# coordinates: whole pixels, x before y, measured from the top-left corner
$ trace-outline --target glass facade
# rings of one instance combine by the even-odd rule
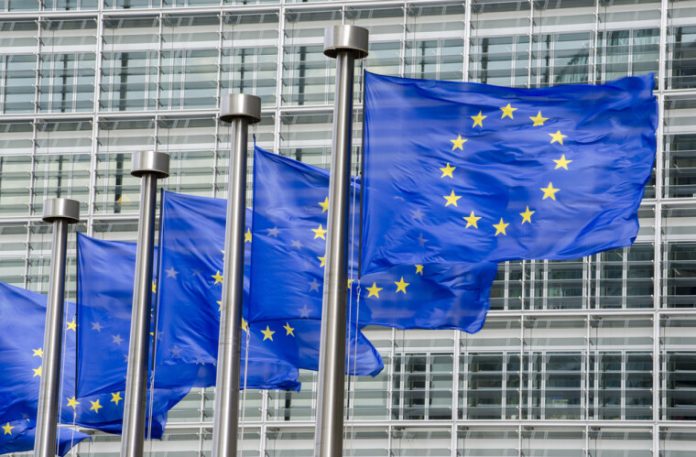
[[[50,233],[40,221],[43,199],[59,195],[82,201],[82,232],[109,239],[135,239],[139,182],[129,175],[131,152],[155,147],[172,155],[172,174],[165,184],[171,190],[206,196],[225,196],[229,130],[215,119],[220,97],[230,90],[257,94],[263,99],[263,121],[252,129],[261,146],[312,164],[328,168],[334,86],[334,61],[321,55],[324,26],[344,22],[370,28],[370,55],[359,66],[384,74],[534,87],[571,82],[597,83],[625,75],[654,72],[661,116],[655,171],[640,211],[641,230],[635,246],[566,262],[535,261],[501,263],[492,296],[492,311],[483,332],[367,330],[384,358],[386,369],[375,378],[349,379],[345,456],[442,456],[687,457],[696,449],[696,0],[469,0],[465,1],[135,0],[0,0],[0,280],[39,291],[47,291]],[[312,456],[317,375],[305,371],[301,393],[247,391],[243,396],[241,456],[273,457]],[[213,389],[197,389],[172,411],[166,439],[146,445],[151,457],[210,456]],[[71,455],[102,457],[119,455],[118,437],[99,434]],[[360,148],[362,79],[357,75],[354,144],[357,159]],[[69,261],[69,294],[74,295],[74,249]]]

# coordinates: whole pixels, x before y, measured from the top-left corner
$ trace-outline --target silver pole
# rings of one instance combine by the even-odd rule
[[[157,180],[169,176],[169,158],[168,154],[152,151],[144,151],[133,153],[131,175],[141,178],[141,193],[135,270],[127,372],[121,450],[121,457],[143,457],[145,429],[148,367],[151,313],[151,297],[156,200]]]
[[[43,222],[53,223],[52,250],[43,347],[42,367],[37,418],[35,445],[35,457],[54,457],[56,453],[56,442],[60,391],[62,343],[63,335],[65,278],[68,224],[79,222],[79,202],[71,199],[58,198],[44,200]]]
[[[338,25],[325,30],[324,55],[336,59],[336,83],[330,182],[326,263],[324,279],[320,353],[317,427],[318,435],[316,442],[315,455],[319,457],[341,457],[343,450],[344,376],[346,353],[346,310],[347,252],[352,121],[354,70],[354,60],[368,56],[368,30],[360,27],[348,25]]]
[[[219,117],[221,121],[231,123],[232,136],[231,140],[232,146],[229,162],[228,194],[223,272],[222,297],[222,304],[218,350],[212,457],[237,457],[240,376],[241,330],[244,264],[244,245],[247,161],[248,124],[259,122],[261,114],[261,101],[259,97],[242,94],[228,94],[222,101]]]

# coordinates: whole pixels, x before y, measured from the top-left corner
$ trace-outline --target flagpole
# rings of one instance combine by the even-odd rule
[[[336,82],[330,181],[326,265],[324,278],[320,352],[317,431],[315,457],[335,457],[343,455],[344,380],[346,348],[347,254],[352,118],[354,74],[354,60],[366,57],[368,53],[368,29],[349,25],[338,25],[325,30],[324,55],[336,59]]]
[[[56,444],[60,389],[63,330],[66,259],[68,225],[79,221],[79,202],[71,199],[57,198],[44,200],[43,221],[52,224],[52,250],[43,347],[42,367],[36,427],[35,450],[35,457],[54,457],[56,453]]]
[[[143,457],[146,413],[146,392],[148,372],[149,344],[150,338],[152,280],[157,180],[169,176],[169,154],[149,150],[133,153],[131,175],[141,178],[141,191],[133,297],[127,372],[121,450],[121,457]]]
[[[228,183],[226,224],[223,269],[222,300],[217,366],[212,457],[237,457],[240,376],[241,330],[244,265],[244,248],[248,130],[248,126],[259,121],[261,117],[261,98],[251,95],[230,93],[222,99],[219,118],[223,122],[230,123],[232,132]]]

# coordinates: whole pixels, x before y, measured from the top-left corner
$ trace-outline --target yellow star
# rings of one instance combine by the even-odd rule
[[[423,275],[424,269],[424,265],[420,264],[415,264],[416,274]]]
[[[322,224],[318,224],[320,225],[315,229],[311,229],[314,233],[314,239],[320,238],[324,240],[326,239],[325,236],[327,232],[324,228]]]
[[[347,288],[350,289],[352,288],[352,283],[355,281],[352,279],[347,279]]]
[[[402,292],[402,293],[406,294],[406,288],[411,284],[406,282],[405,283],[403,276],[402,276],[399,281],[393,283],[397,286],[396,293]]]
[[[153,279],[151,286],[152,291],[153,293],[157,293],[157,285],[155,281]]]
[[[551,138],[551,144],[556,143],[556,142],[562,145],[563,145],[563,141],[567,136],[568,135],[563,135],[559,129],[557,132],[548,134]]]
[[[374,281],[372,285],[372,286],[367,288],[368,294],[368,298],[373,297],[379,298],[379,292],[383,290],[383,288],[378,287]]]
[[[266,329],[261,331],[262,334],[264,335],[263,340],[264,341],[269,340],[273,341],[273,336],[275,332],[275,331],[270,330],[270,327],[267,325]]]
[[[98,414],[100,409],[104,408],[103,407],[100,403],[100,400],[98,399],[94,401],[90,401],[91,406],[90,407],[90,411],[93,411]]]
[[[286,322],[286,323],[283,327],[286,331],[286,336],[295,336],[294,333],[294,329],[290,324]]]
[[[509,223],[505,223],[503,219],[504,218],[501,218],[498,224],[494,224],[493,226],[494,228],[495,226],[496,230],[495,236],[502,234],[507,236],[506,229],[509,225]]]
[[[73,318],[72,321],[67,322],[67,330],[76,331],[77,327],[77,324],[75,318]]]
[[[250,229],[248,227],[247,230],[244,235],[244,242],[247,243],[251,243],[252,241],[252,233]]]
[[[458,207],[457,202],[461,197],[456,195],[452,189],[450,196],[443,196],[443,197],[446,201],[445,207],[452,205],[456,207],[457,205]]]
[[[533,121],[533,127],[539,126],[543,126],[545,121],[549,119],[544,117],[543,118],[541,111],[538,111],[537,115],[532,117],[528,117]]]
[[[219,300],[215,302],[218,304],[218,311],[221,312],[223,304],[222,300]]]
[[[40,366],[38,367],[33,369],[33,377],[40,377],[42,374],[42,366]]]
[[[483,116],[481,111],[479,111],[479,113],[475,116],[471,116],[471,119],[474,121],[473,126],[474,127],[478,126],[481,127],[483,126],[482,123],[485,118],[487,118],[488,117],[484,115]]]
[[[458,134],[457,138],[449,141],[452,143],[452,151],[458,150],[456,149],[463,150],[464,145],[468,140],[464,138],[459,134]]]
[[[531,223],[532,222],[531,218],[535,211],[531,211],[527,205],[525,212],[519,213],[522,217],[522,224],[523,224],[527,222]]]
[[[114,403],[117,407],[119,403],[119,402],[123,400],[119,391],[115,393],[111,393],[111,398],[110,402]]]
[[[246,319],[242,317],[241,324],[241,329],[247,333],[249,333],[250,329],[248,321],[246,321]]]
[[[15,426],[10,425],[10,424],[8,421],[6,424],[2,426],[3,432],[4,430],[4,435],[12,435],[12,431],[14,427]]]
[[[555,169],[564,168],[562,169],[568,170],[568,164],[572,163],[574,161],[570,160],[567,160],[565,154],[561,154],[563,155],[559,158],[561,159],[556,159],[552,160],[556,163]]]
[[[463,217],[463,219],[467,221],[465,228],[473,227],[477,229],[478,229],[478,227],[477,222],[483,217],[476,216],[474,212],[475,211],[471,211],[469,216],[467,217]]]
[[[33,357],[40,357],[40,359],[43,355],[43,351],[42,348],[37,348],[39,349],[33,349]]]
[[[554,188],[552,183],[550,182],[549,182],[547,187],[545,188],[541,188],[541,189],[544,193],[542,200],[544,200],[548,198],[550,198],[555,201],[556,200],[556,196],[554,195],[561,189],[557,188]]]
[[[513,112],[517,110],[519,108],[513,108],[509,102],[506,106],[499,108],[502,112],[501,119],[508,117],[513,120]]]
[[[69,407],[73,409],[74,410],[76,410],[76,408],[80,403],[76,398],[75,396],[74,396],[67,399],[67,407]]]
[[[326,256],[318,256],[317,258],[320,262],[320,267],[325,267],[326,263]]]
[[[328,197],[326,197],[323,201],[318,203],[322,209],[322,213],[323,213],[327,212],[329,208],[329,204]]]
[[[453,178],[453,173],[456,168],[457,167],[452,167],[448,162],[445,167],[439,168],[442,172],[441,178],[448,177]]]
[[[221,274],[219,270],[217,270],[215,275],[212,275],[212,278],[215,280],[214,285],[221,284],[222,284],[223,280],[223,276]]]

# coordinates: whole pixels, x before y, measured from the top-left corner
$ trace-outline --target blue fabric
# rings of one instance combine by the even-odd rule
[[[480,84],[397,78],[365,73],[364,170],[364,219],[362,269],[365,274],[395,264],[496,261],[516,259],[572,259],[633,243],[638,231],[637,211],[654,162],[656,146],[657,104],[652,92],[654,76],[629,77],[602,85],[572,85],[535,89],[517,89]]]
[[[77,238],[77,339],[76,396],[85,400],[73,408],[85,426],[92,427],[95,422],[102,424],[99,429],[113,433],[120,433],[122,422],[129,341],[135,256],[135,244],[100,240],[78,233]],[[191,386],[176,385],[169,388],[155,388],[153,395],[148,394],[148,413],[152,408],[152,431],[147,435],[159,439],[163,434],[168,411],[187,395]],[[100,399],[99,405],[94,406],[95,399]]]
[[[321,312],[324,269],[318,259],[324,255],[327,224],[329,175],[326,171],[256,148],[254,162],[254,204],[251,278],[253,289],[250,310],[251,319],[264,319],[274,315],[284,318],[310,317],[317,319]],[[410,264],[393,266],[357,279],[356,263],[359,234],[359,207],[357,203],[358,183],[353,183],[351,192],[350,245],[351,270],[348,276],[354,279],[349,288],[352,316],[358,316],[359,326],[380,325],[399,328],[424,329],[455,328],[470,332],[477,332],[483,324],[489,305],[489,292],[498,267],[495,263],[465,264],[427,264],[421,261]],[[288,306],[278,307],[284,301]]]
[[[161,278],[159,327],[164,334],[158,346],[158,364],[186,365],[197,363],[199,372],[195,373],[199,385],[213,385],[215,380],[215,365],[217,357],[219,320],[219,304],[222,288],[221,277],[216,281],[217,274],[222,274],[226,211],[226,201],[164,192],[161,237]],[[318,370],[320,319],[286,319],[282,311],[287,307],[299,308],[299,304],[286,298],[275,303],[278,315],[270,315],[263,319],[250,319],[248,307],[249,274],[245,274],[244,316],[251,328],[248,333],[250,361],[258,351],[262,351],[258,357],[266,360],[270,371],[289,365],[301,369]],[[356,360],[351,363],[352,373],[360,375],[373,375],[382,370],[383,364],[376,350],[360,332],[352,343],[358,348]],[[249,272],[250,257],[248,252],[250,243],[246,243],[247,251],[244,271]],[[253,376],[251,370],[247,385],[252,386]],[[252,218],[247,210],[247,221]]]
[[[133,278],[135,268],[136,244],[132,242],[98,240],[79,234],[78,239],[78,295],[79,309],[80,347],[84,353],[78,373],[78,392],[112,392],[123,388],[127,368],[126,361],[131,314]],[[169,389],[186,391],[197,384],[193,382],[197,374],[206,371],[206,365],[200,357],[190,355],[197,349],[189,346],[167,347],[169,333],[177,334],[180,330],[170,327],[157,329],[158,341],[171,351],[167,360],[175,363],[156,364],[154,374],[156,403]],[[283,371],[269,372],[265,358],[257,364],[255,359],[249,363],[252,382],[248,387],[263,388],[297,388],[297,369],[286,364]],[[105,341],[110,352],[100,354],[91,353],[88,348]],[[100,377],[94,377],[91,368],[96,364],[104,364]],[[170,305],[176,306],[177,302],[165,304],[165,308]]]
[[[9,452],[32,448],[40,377],[38,370],[41,366],[46,296],[0,283],[0,327],[0,352],[6,362],[7,382],[0,386],[0,424],[15,428],[10,433],[0,432],[0,437],[6,437],[8,441],[0,440],[0,449]],[[75,304],[66,303],[63,362],[61,368],[62,378],[60,402],[62,423],[78,425],[111,433],[120,433],[123,410],[122,392],[82,396],[75,392],[76,340],[75,313]],[[161,437],[167,412],[183,395],[168,395],[154,407],[153,437]],[[74,435],[66,429],[61,432],[62,445],[67,453],[69,442],[77,443],[88,436],[78,433]],[[103,347],[92,346],[92,351],[102,351]],[[17,318],[12,316],[22,316],[20,323]]]

